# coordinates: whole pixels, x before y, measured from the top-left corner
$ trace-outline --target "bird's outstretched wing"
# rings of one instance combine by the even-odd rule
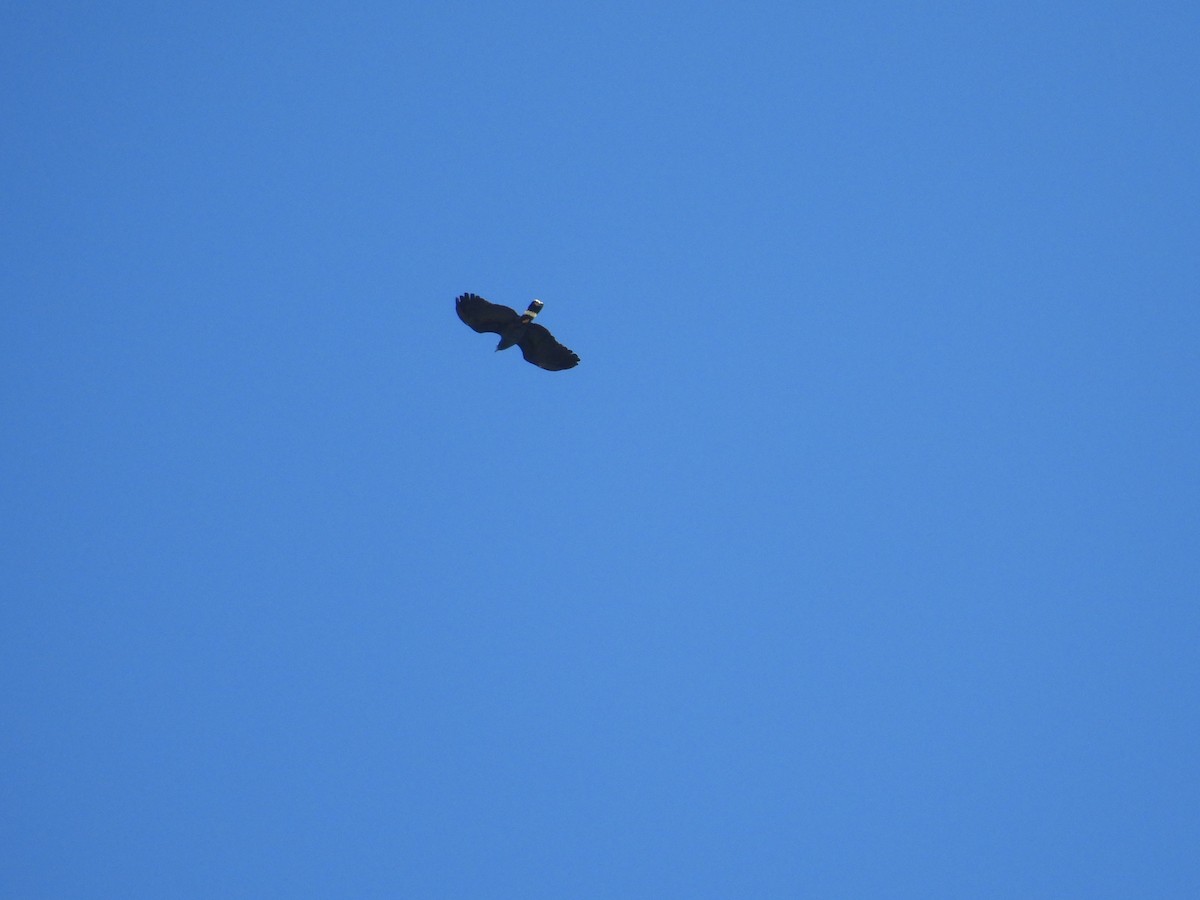
[[[528,326],[518,343],[525,360],[544,369],[554,371],[569,369],[577,365],[580,360],[576,354],[558,342],[544,326],[534,323]]]
[[[520,318],[514,310],[506,306],[491,303],[472,293],[466,293],[456,298],[456,312],[462,321],[477,332],[483,333],[487,332],[499,334]]]

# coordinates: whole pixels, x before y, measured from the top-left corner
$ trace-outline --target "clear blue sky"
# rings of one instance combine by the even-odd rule
[[[2,104],[0,699],[0,895],[15,898],[409,897],[1176,898],[1200,896],[1200,175],[1200,13],[1195,3],[1126,3],[10,3],[0,17]],[[583,358],[577,370],[542,372],[457,321],[452,299],[466,290],[515,307],[541,297],[544,323]]]

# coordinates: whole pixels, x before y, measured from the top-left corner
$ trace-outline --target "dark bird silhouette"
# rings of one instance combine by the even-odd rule
[[[533,321],[544,305],[540,300],[533,300],[521,316],[507,306],[491,303],[472,293],[465,293],[456,299],[456,312],[462,321],[477,332],[500,334],[496,352],[515,345],[519,346],[525,360],[544,369],[554,371],[569,369],[579,364],[579,357],[556,340],[547,329]]]

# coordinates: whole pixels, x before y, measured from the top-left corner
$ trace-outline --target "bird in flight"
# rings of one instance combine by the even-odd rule
[[[554,371],[569,369],[579,364],[579,357],[556,340],[547,329],[533,321],[544,305],[540,300],[534,299],[524,313],[519,315],[510,307],[491,303],[473,293],[464,293],[456,299],[456,311],[460,319],[476,332],[498,334],[501,338],[495,350],[499,351],[515,345],[519,346],[525,360],[544,369]]]

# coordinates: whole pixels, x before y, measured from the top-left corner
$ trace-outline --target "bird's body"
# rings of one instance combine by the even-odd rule
[[[572,368],[578,364],[579,357],[556,340],[547,329],[533,321],[544,305],[540,300],[533,300],[523,315],[506,306],[491,303],[474,294],[466,293],[456,299],[456,312],[462,321],[477,332],[498,334],[501,338],[495,350],[500,351],[515,345],[520,347],[522,354],[527,361],[544,369],[556,371]]]

